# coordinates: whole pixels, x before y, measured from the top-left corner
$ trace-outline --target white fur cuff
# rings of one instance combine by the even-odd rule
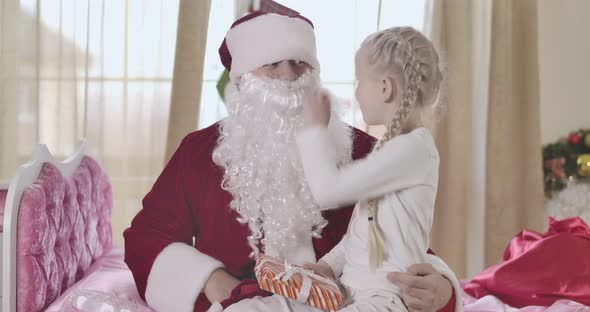
[[[217,260],[200,252],[193,247],[183,243],[172,243],[163,249],[156,258],[153,264],[148,278],[145,296],[148,304],[154,309],[159,312],[193,312],[195,302],[205,285],[210,275],[214,270],[223,266],[223,264]]]

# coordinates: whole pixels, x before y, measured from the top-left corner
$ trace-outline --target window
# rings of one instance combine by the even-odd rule
[[[423,28],[425,0],[383,0],[275,0],[278,2],[299,12],[310,19],[315,25],[318,55],[321,66],[321,77],[324,85],[342,99],[344,104],[343,115],[344,120],[350,124],[359,127],[364,128],[361,115],[357,104],[353,104],[354,82],[354,53],[364,38],[379,29],[402,25],[409,25],[419,29]],[[205,65],[203,92],[201,100],[201,112],[199,124],[200,128],[207,127],[226,115],[225,108],[217,93],[215,86],[223,70],[217,52],[219,46],[234,19],[234,9],[235,5],[234,1],[213,0],[211,8]]]
[[[203,85],[201,97],[201,105],[199,119],[199,128],[205,128],[226,116],[227,113],[223,102],[219,96],[216,85],[224,70],[218,55],[218,49],[222,42],[228,29],[234,21],[235,1],[221,0],[212,0],[211,3],[205,59],[203,78]]]
[[[16,104],[9,112],[17,117],[13,136],[19,156],[15,165],[28,160],[34,143],[40,142],[47,145],[54,156],[61,158],[71,155],[79,138],[88,138],[90,152],[107,171],[112,184],[114,204],[112,223],[115,244],[122,244],[122,232],[128,225],[131,218],[141,207],[140,199],[144,196],[161,170],[164,158],[174,60],[179,0],[10,0],[18,5],[14,20],[8,20],[17,32],[17,36],[5,36],[11,39],[4,47],[8,46],[18,53],[8,53],[9,60],[15,60],[8,73],[17,86],[8,91]]]
[[[101,0],[97,1],[65,0],[20,0],[21,12],[20,21],[22,38],[19,42],[22,57],[19,61],[19,112],[18,116],[19,154],[28,157],[34,142],[44,142],[56,156],[70,155],[79,137],[87,136],[91,141],[91,148],[98,150],[108,164],[127,164],[127,146],[137,146],[132,150],[141,151],[154,136],[157,143],[164,146],[172,80],[178,9],[178,1],[149,0]],[[165,129],[154,129],[150,136],[145,133],[156,127]]]

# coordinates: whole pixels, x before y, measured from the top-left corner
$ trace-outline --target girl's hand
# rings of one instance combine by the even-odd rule
[[[311,91],[304,97],[303,102],[303,111],[305,127],[322,126],[327,126],[329,122],[330,118],[331,110],[330,100],[327,91],[321,89]]]

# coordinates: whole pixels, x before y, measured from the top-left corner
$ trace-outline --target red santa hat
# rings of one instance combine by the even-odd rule
[[[235,82],[244,74],[266,65],[285,60],[295,60],[307,62],[314,69],[319,71],[319,63],[317,57],[313,25],[311,21],[300,15],[293,15],[289,16],[263,12],[254,12],[237,20],[232,25],[219,49],[220,58],[224,66],[230,73],[231,80]]]

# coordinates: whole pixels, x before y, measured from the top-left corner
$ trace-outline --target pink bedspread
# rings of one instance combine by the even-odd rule
[[[113,248],[108,254],[100,258],[92,266],[86,276],[71,287],[65,292],[52,304],[48,308],[45,312],[84,311],[108,311],[153,312],[140,297],[136,289],[132,275],[124,261],[124,254],[123,249],[117,248]]]
[[[463,300],[464,312],[490,312],[494,311],[509,312],[590,312],[590,307],[581,304],[570,300],[559,300],[549,307],[541,306],[530,306],[519,308],[512,307],[504,303],[497,298],[491,295],[488,295],[478,299],[467,294],[463,293]]]
[[[101,312],[105,311],[153,312],[139,296],[136,289],[132,275],[123,260],[123,250],[115,247],[106,255],[100,258],[91,268],[87,276],[75,284],[63,294],[48,308],[45,312],[73,312],[84,311]],[[590,307],[568,300],[559,300],[549,307],[539,306],[530,306],[522,308],[514,308],[504,303],[494,296],[489,295],[478,299],[467,294],[463,293],[462,300],[465,312],[490,312],[494,311],[511,312],[590,312]]]

